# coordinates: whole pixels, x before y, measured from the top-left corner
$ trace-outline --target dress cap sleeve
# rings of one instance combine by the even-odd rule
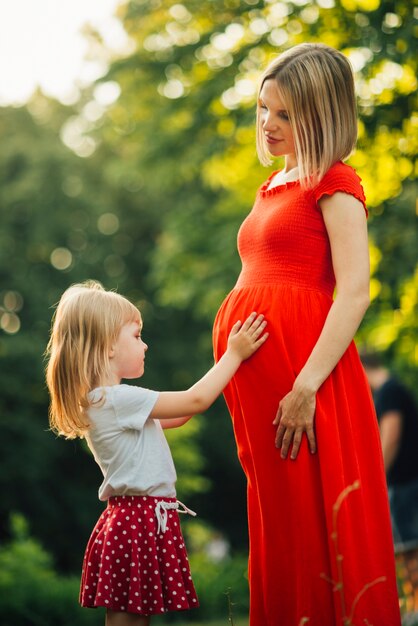
[[[351,195],[361,202],[365,210],[367,216],[368,212],[365,195],[360,178],[354,169],[342,162],[338,162],[332,166],[313,190],[316,203],[318,203],[322,197],[326,195],[331,196],[337,192],[342,192]]]

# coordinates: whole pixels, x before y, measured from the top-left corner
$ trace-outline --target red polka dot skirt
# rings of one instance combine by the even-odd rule
[[[176,499],[145,496],[117,496],[109,499],[107,507],[100,517],[89,540],[84,558],[80,594],[80,604],[85,607],[103,607],[116,611],[124,611],[144,615],[161,614],[170,611],[185,610],[198,607],[198,601],[191,577],[188,559],[180,526]]]

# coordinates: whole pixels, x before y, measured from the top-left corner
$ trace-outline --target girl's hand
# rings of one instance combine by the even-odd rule
[[[242,361],[249,357],[265,342],[268,337],[268,333],[263,333],[267,324],[263,315],[253,312],[246,320],[243,324],[238,320],[232,328],[228,340],[228,351],[237,355]]]
[[[316,395],[313,391],[299,390],[294,387],[281,401],[275,418],[272,425],[278,425],[275,440],[275,444],[277,448],[281,448],[281,458],[286,460],[290,446],[292,445],[290,459],[295,460],[299,451],[304,431],[308,439],[311,454],[316,452],[316,441],[314,431],[314,419],[316,403]]]
[[[200,379],[188,390],[175,392],[161,392],[150,414],[153,419],[169,420],[187,415],[194,415],[206,410],[220,394],[237,371],[242,361],[252,355],[267,339],[269,333],[264,333],[266,323],[263,316],[252,313],[242,325],[240,321],[234,324],[229,336],[227,350],[217,363]]]

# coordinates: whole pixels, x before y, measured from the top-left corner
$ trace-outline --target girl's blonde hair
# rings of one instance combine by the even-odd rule
[[[75,284],[65,291],[60,300],[53,316],[51,334],[46,352],[48,359],[46,379],[50,395],[49,419],[52,430],[68,438],[83,437],[89,426],[86,411],[89,405],[88,394],[93,388],[100,385],[110,374],[110,348],[116,340],[123,325],[132,321],[141,321],[139,310],[124,297],[114,292],[104,290],[101,284],[95,281],[88,281],[81,284]]]
[[[340,52],[324,44],[312,44],[306,43],[294,47],[283,53],[269,65],[262,77],[259,94],[266,80],[275,79],[279,93],[287,109],[295,142],[296,154],[302,187],[308,188],[317,183],[335,162],[346,159],[354,149],[357,138],[357,114],[353,73],[348,59]],[[257,151],[261,163],[266,166],[273,164],[264,134],[258,106],[257,109]]]

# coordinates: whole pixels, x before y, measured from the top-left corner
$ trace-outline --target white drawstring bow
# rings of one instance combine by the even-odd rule
[[[177,500],[176,502],[169,502],[161,500],[157,502],[155,509],[155,514],[158,521],[157,535],[161,532],[166,532],[168,521],[168,510],[176,510],[180,513],[196,516],[197,514],[181,502]]]

